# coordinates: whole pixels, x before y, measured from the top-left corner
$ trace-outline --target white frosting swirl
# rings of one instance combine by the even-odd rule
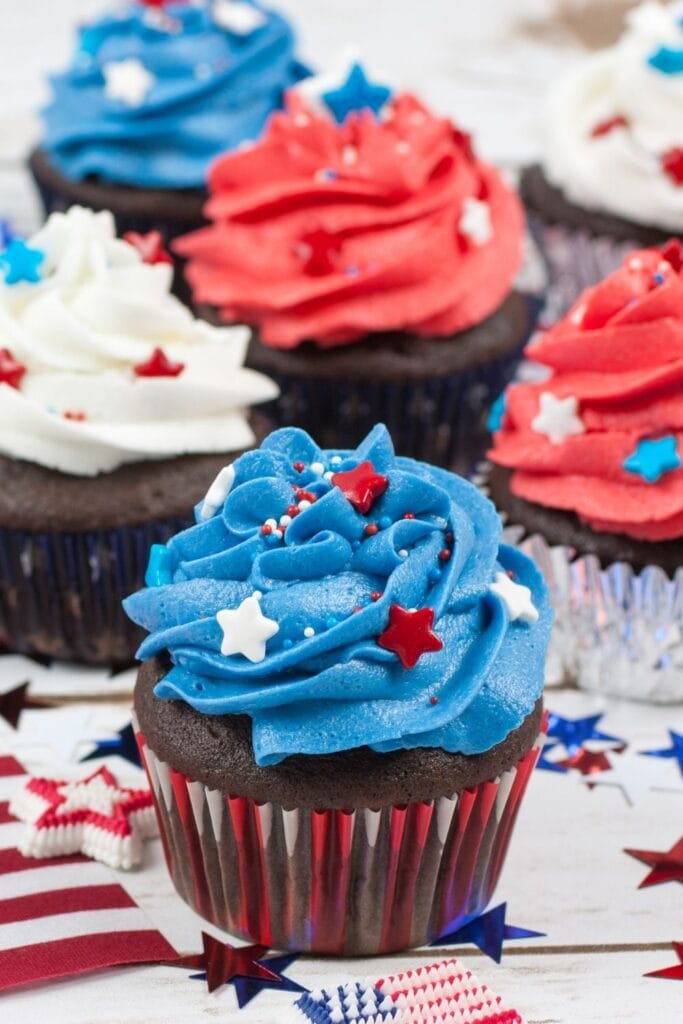
[[[0,345],[27,368],[18,389],[0,383],[0,452],[72,474],[91,475],[112,470],[124,463],[194,453],[229,452],[252,446],[255,439],[247,420],[247,407],[274,397],[278,389],[269,379],[242,366],[250,332],[245,327],[215,328],[197,319],[170,293],[172,269],[168,264],[145,265],[135,247],[116,237],[112,214],[73,207],[65,213],[55,213],[26,244],[44,253],[39,283],[0,284]],[[179,376],[138,377],[133,367],[148,360],[158,346],[171,362],[185,364]],[[83,414],[83,419],[66,418],[65,413]]]
[[[667,151],[683,146],[683,73],[668,74],[650,65],[647,60],[662,47],[683,50],[683,3],[665,7],[646,2],[630,13],[626,32],[616,46],[583,61],[574,71],[557,83],[549,98],[545,171],[549,180],[560,188],[570,200],[586,208],[607,212],[644,225],[675,231],[683,229],[683,191],[662,168],[661,158]],[[624,117],[627,123],[595,138],[592,133],[596,126],[615,117]]]

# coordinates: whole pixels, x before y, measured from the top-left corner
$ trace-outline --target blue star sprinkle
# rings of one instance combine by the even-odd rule
[[[495,400],[492,405],[489,413],[486,425],[488,431],[492,433],[501,429],[506,410],[506,395],[503,391]]]
[[[4,250],[8,247],[15,237],[14,231],[12,229],[11,222],[7,219],[0,219],[0,245]]]
[[[362,67],[359,63],[354,63],[345,82],[338,88],[327,92],[322,95],[322,100],[331,111],[337,123],[343,123],[351,112],[369,108],[376,116],[391,97],[391,91],[387,86],[369,82]]]
[[[165,585],[173,582],[173,559],[171,553],[165,545],[161,544],[153,544],[150,549],[144,581],[147,587],[153,587]]]
[[[98,741],[95,750],[79,760],[82,762],[109,756],[117,755],[137,766],[142,768],[142,762],[132,726],[130,723],[117,733],[117,738]]]
[[[575,719],[564,718],[550,711],[548,718],[548,726],[547,735],[557,740],[564,745],[568,755],[571,756],[579,751],[587,740],[604,741],[617,744],[621,750],[626,749],[627,743],[619,738],[599,731],[595,727],[605,715],[601,714]]]
[[[668,75],[677,75],[683,73],[683,49],[672,48],[667,46],[660,46],[647,60],[648,65],[656,70]]]
[[[672,730],[668,730],[672,743],[671,747],[654,750],[642,751],[641,753],[648,756],[666,759],[676,759],[682,775],[683,775],[683,734],[679,734]]]
[[[10,285],[23,281],[34,283],[40,282],[41,276],[39,268],[46,256],[42,251],[28,247],[22,239],[12,239],[7,247],[0,256],[0,262],[5,266],[5,282]]]
[[[429,945],[433,946],[457,945],[470,943],[474,944],[497,963],[501,963],[504,940],[544,937],[545,933],[530,930],[507,924],[505,920],[506,912],[506,902],[482,914],[473,920],[452,931],[447,931]]]
[[[642,440],[638,443],[635,451],[623,462],[623,468],[629,472],[640,475],[649,483],[656,483],[665,473],[681,468],[681,459],[677,451],[677,442],[674,435],[666,435],[658,440]]]

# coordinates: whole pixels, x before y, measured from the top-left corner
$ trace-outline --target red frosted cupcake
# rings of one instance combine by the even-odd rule
[[[311,79],[289,94],[286,112],[273,116],[259,144],[217,160],[209,174],[210,199],[205,209],[211,225],[179,241],[176,248],[189,261],[187,275],[196,303],[224,322],[242,321],[255,327],[248,362],[278,379],[283,393],[276,410],[279,423],[304,425],[327,445],[356,444],[379,417],[388,423],[400,452],[466,468],[481,450],[485,411],[511,377],[533,322],[528,300],[512,289],[520,265],[524,223],[520,202],[496,170],[474,156],[469,137],[412,97],[369,82],[357,63],[338,87],[328,87],[330,78]]]

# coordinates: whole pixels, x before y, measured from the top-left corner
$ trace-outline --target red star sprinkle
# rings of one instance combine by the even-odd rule
[[[611,133],[615,128],[628,127],[629,122],[624,116],[618,115],[602,121],[595,125],[590,134],[592,138],[598,138],[606,136]]]
[[[161,233],[157,231],[152,231],[145,233],[140,233],[133,231],[128,231],[121,237],[137,250],[144,263],[152,265],[161,263],[172,264],[172,259],[165,247]]]
[[[206,972],[208,991],[212,992],[236,978],[253,978],[280,982],[280,976],[257,962],[268,951],[268,947],[261,945],[252,945],[236,948],[227,943],[223,943],[207,933],[202,932],[203,952],[179,957],[175,960],[165,962],[170,966],[198,969]]]
[[[662,852],[634,849],[624,849],[626,853],[648,865],[652,869],[640,883],[639,888],[644,888],[672,881],[683,882],[683,837],[681,837],[669,851]]]
[[[138,364],[134,366],[134,371],[137,376],[146,377],[176,377],[184,371],[185,364],[181,362],[175,363],[169,360],[163,351],[160,347],[156,347],[147,361]]]
[[[341,243],[337,237],[323,229],[316,229],[303,235],[296,249],[297,256],[302,260],[304,272],[312,276],[322,276],[333,272],[337,269],[338,257],[341,250]]]
[[[0,383],[5,383],[17,390],[20,382],[26,371],[26,367],[14,359],[10,351],[6,348],[0,348]]]
[[[679,239],[672,239],[662,247],[662,258],[671,265],[671,266],[678,274],[683,268],[683,246]]]
[[[371,461],[364,461],[351,470],[337,473],[332,476],[331,481],[333,485],[338,487],[357,511],[366,514],[372,507],[376,499],[386,491],[389,483],[387,477],[377,473]]]
[[[673,942],[672,944],[680,963],[670,967],[647,973],[644,977],[662,978],[674,980],[683,980],[683,942]]]
[[[443,647],[443,641],[433,632],[434,612],[430,607],[411,611],[395,604],[390,607],[390,623],[386,630],[378,637],[377,642],[380,646],[397,654],[404,668],[413,668],[423,653],[440,651]]]
[[[683,148],[679,147],[674,147],[662,155],[660,160],[663,171],[668,175],[675,185],[679,186],[683,185]]]

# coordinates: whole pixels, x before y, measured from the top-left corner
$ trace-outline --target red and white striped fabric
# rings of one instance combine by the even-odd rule
[[[0,756],[0,990],[85,972],[110,966],[171,960],[177,957],[176,951],[152,925],[138,906],[109,870],[79,854],[38,860],[25,857],[18,848],[24,826],[9,813],[9,803],[26,781],[25,769],[13,756]]]

